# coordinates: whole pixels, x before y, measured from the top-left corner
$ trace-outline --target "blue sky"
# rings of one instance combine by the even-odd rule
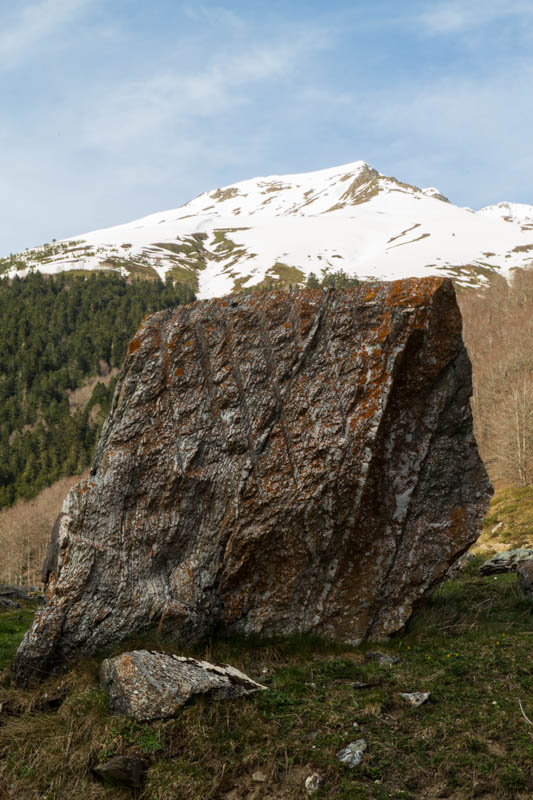
[[[313,170],[362,159],[384,173],[421,186],[436,186],[455,203],[476,208],[506,199],[533,204],[533,3],[529,0],[376,0],[372,2],[252,0],[214,4],[159,0],[0,0],[0,255],[180,205],[205,190],[254,176]]]

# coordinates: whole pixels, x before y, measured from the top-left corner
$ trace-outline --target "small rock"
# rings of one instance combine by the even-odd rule
[[[267,782],[267,778],[266,774],[260,771],[257,771],[252,774],[252,780],[257,783],[263,783]]]
[[[323,777],[318,773],[314,773],[307,777],[305,781],[305,788],[308,796],[315,794],[319,789],[323,783]]]
[[[361,690],[362,690],[374,687],[378,685],[378,681],[362,682],[364,681],[357,681],[352,684],[354,689]],[[385,662],[388,663],[390,662]]]
[[[525,561],[521,561],[517,566],[517,575],[519,587],[522,595],[528,599],[533,600],[533,558]]]
[[[419,706],[428,700],[430,693],[426,692],[413,692],[409,693],[400,693],[400,696],[404,698],[409,704],[415,707]]]
[[[377,651],[370,651],[365,654],[365,659],[373,661],[382,664],[394,664],[399,663],[401,659],[397,656]]]
[[[367,748],[367,743],[365,739],[360,739],[351,743],[341,750],[337,752],[336,756],[339,761],[350,768],[353,768],[359,765],[362,761],[364,752]]]
[[[100,764],[95,767],[94,772],[107,784],[128,786],[134,788],[138,788],[142,786],[147,768],[145,762],[141,759],[135,757],[117,756],[104,763]]]
[[[525,548],[519,548],[499,553],[486,561],[479,567],[479,573],[483,576],[509,572],[516,570],[518,563],[533,559],[533,549]]]
[[[500,522],[494,526],[491,530],[491,535],[496,535],[503,531],[504,527],[504,523]]]

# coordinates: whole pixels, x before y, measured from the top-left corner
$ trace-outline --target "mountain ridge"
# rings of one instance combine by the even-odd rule
[[[203,193],[177,208],[155,213],[134,221],[55,242],[0,260],[0,274],[11,278],[35,270],[46,272],[108,270],[145,278],[164,279],[168,276],[194,290],[199,298],[213,297],[259,286],[304,283],[308,275],[341,270],[362,280],[384,280],[431,275],[447,275],[459,286],[482,286],[499,277],[508,278],[512,270],[533,266],[533,206],[505,201],[476,210],[453,205],[436,187],[423,188],[384,175],[362,160],[309,173],[264,176],[243,181]]]

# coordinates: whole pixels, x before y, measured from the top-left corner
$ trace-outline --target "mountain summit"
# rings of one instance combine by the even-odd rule
[[[342,271],[357,278],[388,280],[412,276],[446,275],[462,286],[484,285],[497,275],[508,277],[511,270],[533,265],[533,206],[515,203],[501,203],[476,211],[454,205],[435,188],[420,188],[383,175],[362,160],[346,165],[308,173],[254,178],[202,194],[179,208],[153,214],[133,222],[93,232],[43,246],[0,261],[0,274],[24,275],[30,270],[53,273],[65,270],[116,270],[141,277],[164,278],[167,274],[194,289],[200,298],[219,296],[256,285],[268,286],[279,280],[287,284],[301,284],[309,274]]]

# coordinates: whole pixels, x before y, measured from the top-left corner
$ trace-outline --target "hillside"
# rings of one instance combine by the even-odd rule
[[[127,224],[88,233],[0,259],[0,272],[12,277],[32,270],[53,273],[69,270],[116,270],[123,274],[155,279],[171,274],[173,280],[192,289],[202,299],[281,280],[286,284],[303,283],[308,274],[342,270],[354,278],[390,280],[403,277],[442,274],[452,277],[459,286],[483,285],[533,263],[533,206],[505,202],[476,211],[451,204],[436,188],[425,189],[385,176],[361,160],[347,165],[305,174],[256,178],[202,194],[179,208],[153,214]]]
[[[60,478],[81,472],[89,465],[101,425],[111,403],[117,372],[125,355],[128,343],[144,315],[192,298],[192,293],[160,282],[129,281],[117,274],[93,274],[90,279],[70,273],[48,278],[37,272],[23,280],[0,280],[0,509],[21,498],[28,499]]]

